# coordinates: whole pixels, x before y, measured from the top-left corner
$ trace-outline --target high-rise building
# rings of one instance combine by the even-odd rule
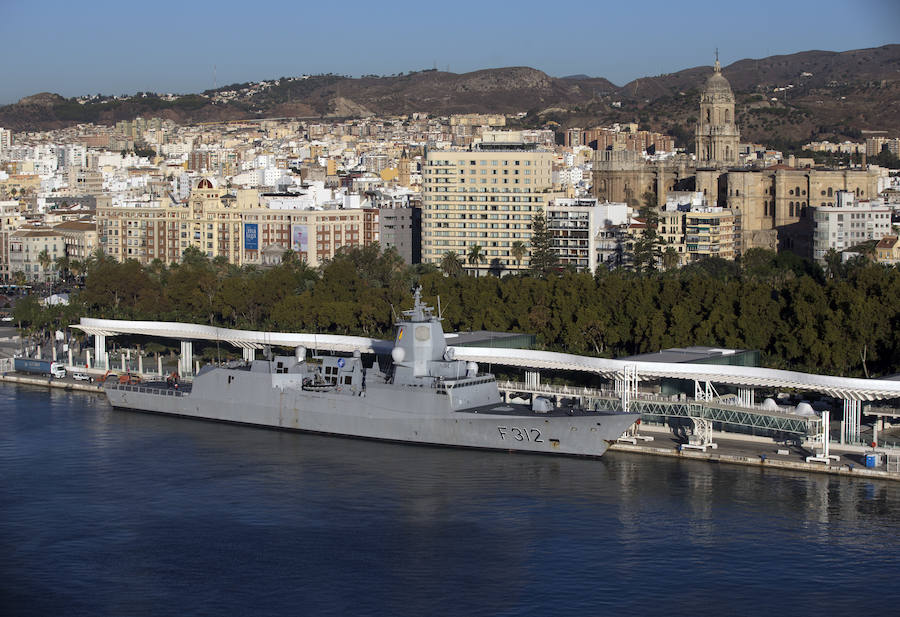
[[[527,143],[516,133],[505,132],[489,133],[470,151],[428,151],[423,171],[423,262],[439,265],[445,253],[453,250],[470,270],[498,272],[527,267],[528,260],[517,261],[511,253],[512,245],[518,240],[528,245],[531,237],[531,218],[539,210],[546,211],[548,205],[557,195],[552,192],[552,166],[554,154]],[[482,260],[469,265],[467,258],[472,246],[481,247]]]
[[[8,130],[0,127],[0,159],[2,159],[11,146],[12,138],[12,133]]]

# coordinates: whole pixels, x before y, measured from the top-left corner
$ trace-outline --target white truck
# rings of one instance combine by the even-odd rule
[[[44,375],[48,375],[57,378],[64,378],[67,373],[65,367],[62,363],[36,359],[22,358],[18,357],[14,359],[14,370],[20,372]]]

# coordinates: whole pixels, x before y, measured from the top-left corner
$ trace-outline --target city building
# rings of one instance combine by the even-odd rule
[[[422,251],[421,208],[414,206],[406,207],[382,207],[378,209],[378,218],[379,242],[383,248],[393,247],[407,264],[421,263]]]
[[[453,250],[471,271],[500,271],[527,267],[527,260],[517,261],[511,251],[513,243],[520,241],[528,245],[531,237],[531,218],[538,210],[545,211],[551,200],[558,196],[552,192],[552,165],[555,154],[526,142],[522,135],[512,132],[484,133],[483,140],[469,151],[428,150],[423,173],[422,262],[439,265],[445,253]],[[481,247],[482,262],[469,264],[466,257],[473,246]]]
[[[817,257],[812,246],[813,234],[813,221],[808,208],[834,206],[839,192],[851,193],[857,198],[868,199],[878,195],[878,184],[882,171],[875,169],[797,169],[782,164],[761,170],[731,170],[726,173],[724,195],[719,195],[719,202],[727,205],[736,215],[737,248],[739,252],[755,247],[776,250],[790,250],[806,258]],[[698,171],[698,177],[704,172]]]
[[[15,231],[9,235],[9,261],[10,281],[16,281],[21,273],[26,281],[38,283],[54,280],[58,275],[55,266],[56,260],[65,255],[65,240],[62,234],[58,231],[47,229],[28,228]],[[46,257],[47,263],[42,262]]]
[[[606,234],[610,231],[619,229],[628,222],[628,206],[624,203],[600,203],[594,198],[557,198],[550,203],[546,213],[547,227],[552,239],[551,245],[558,258],[560,267],[571,267],[578,271],[596,272],[598,263],[605,263],[608,257],[606,253]]]
[[[342,200],[316,206],[298,207],[298,202],[275,203],[275,207],[262,206],[258,191],[247,189],[239,190],[234,195],[204,179],[199,181],[186,203],[161,201],[118,206],[98,207],[97,216],[100,245],[107,254],[118,260],[135,259],[144,264],[159,259],[166,263],[179,262],[188,247],[195,247],[210,258],[221,257],[236,265],[263,264],[263,251],[282,254],[290,249],[311,266],[316,266],[333,257],[340,248],[347,246],[361,246],[379,241],[378,228],[379,217],[377,209],[365,207],[345,207]]]
[[[858,200],[855,193],[838,190],[832,203],[812,207],[813,232],[813,258],[821,264],[825,264],[825,255],[830,249],[840,252],[868,241],[875,240],[879,241],[892,233],[891,220],[892,208],[879,200]]]
[[[65,256],[72,261],[84,261],[92,255],[99,246],[99,241],[96,222],[92,220],[76,220],[61,223],[54,226],[53,230],[63,236],[65,247]]]
[[[9,129],[0,128],[0,159],[3,159],[10,148],[12,143],[12,133]]]
[[[701,192],[676,192],[667,194],[667,203],[659,214],[658,233],[664,243],[663,250],[671,246],[678,255],[679,261],[678,265],[685,265],[709,257],[717,257],[733,261],[735,257],[734,224],[736,220],[731,210],[709,205]]]
[[[900,263],[900,238],[896,235],[888,235],[883,237],[876,246],[876,260],[880,263],[888,265],[894,265]]]

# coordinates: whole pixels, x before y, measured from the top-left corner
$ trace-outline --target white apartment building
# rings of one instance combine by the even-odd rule
[[[557,198],[549,206],[547,212],[547,225],[552,237],[552,246],[558,257],[560,266],[565,267],[573,266],[576,270],[595,272],[598,263],[606,260],[608,233],[617,231],[628,222],[628,206],[624,203],[600,203],[594,198],[573,199],[567,198]]]
[[[824,263],[824,256],[831,248],[839,252],[869,240],[878,240],[891,233],[891,208],[879,199],[859,201],[853,192],[837,191],[835,206],[812,206],[814,227],[813,238],[813,258],[820,263]]]
[[[4,158],[11,146],[12,137],[12,133],[8,130],[0,127],[0,158]]]
[[[518,240],[530,244],[532,215],[540,209],[546,211],[550,201],[559,195],[552,192],[552,165],[555,155],[526,143],[521,135],[506,133],[484,133],[483,142],[470,151],[428,151],[423,171],[422,262],[438,265],[447,251],[454,251],[470,270],[494,270],[527,268],[528,260],[517,261],[511,253],[511,247]],[[476,245],[482,248],[483,263],[469,265],[466,259],[471,247]]]

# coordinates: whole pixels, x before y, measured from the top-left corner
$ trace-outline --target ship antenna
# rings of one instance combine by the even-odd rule
[[[396,312],[393,304],[391,302],[390,306],[394,322],[396,323],[396,322],[400,320]]]
[[[437,298],[438,316],[438,320],[442,320],[442,313],[440,296],[438,294]]]

